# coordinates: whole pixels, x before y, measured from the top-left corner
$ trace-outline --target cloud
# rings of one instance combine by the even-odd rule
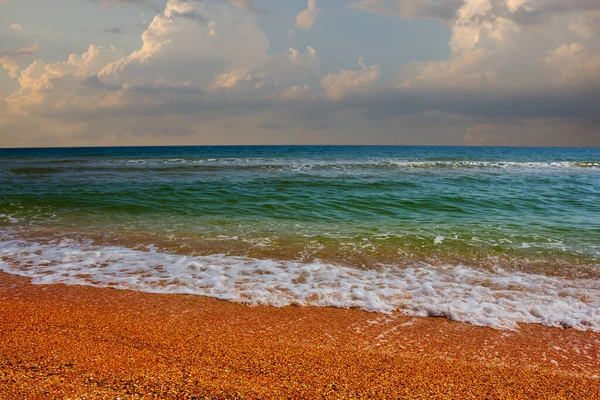
[[[486,136],[488,136],[490,132],[494,132],[496,129],[496,125],[489,125],[479,124],[472,127],[468,127],[463,142],[464,145],[469,146],[480,146],[485,145],[487,140]]]
[[[11,78],[15,78],[18,74],[20,68],[18,62],[15,58],[10,56],[5,55],[0,57],[0,66],[2,66],[2,68],[8,72],[8,74]]]
[[[531,119],[511,124],[507,123],[483,123],[468,127],[462,142],[467,146],[501,146],[508,142],[515,145],[526,146],[588,146],[597,143],[595,128],[571,124],[555,119]]]
[[[274,122],[264,122],[266,123],[261,123],[257,126],[260,127],[261,129],[270,130],[284,130],[285,128],[286,127],[282,125]]]
[[[266,95],[265,97],[272,100],[295,101],[313,101],[317,99],[316,94],[312,93],[308,85],[296,85],[282,90],[278,92]]]
[[[324,91],[326,96],[331,100],[340,100],[353,93],[365,93],[372,89],[374,85],[380,77],[380,65],[367,66],[361,57],[359,61],[360,70],[343,70],[336,74],[330,74],[322,78],[321,82],[321,86]]]
[[[36,60],[19,74],[20,90],[7,97],[5,101],[9,108],[16,112],[29,112],[31,108],[39,110],[49,107],[55,110],[84,107],[93,108],[97,98],[89,93],[89,88],[81,85],[81,81],[97,73],[108,63],[123,56],[122,52],[115,48],[91,45],[85,53],[78,55],[73,53],[66,62],[59,62],[51,64],[46,64],[41,60]]]
[[[248,0],[225,0],[223,1],[228,1],[233,5],[239,8],[246,9],[258,12],[260,12],[260,10],[255,7],[252,1]]]
[[[0,103],[0,117],[12,132],[22,132],[34,144],[33,129],[38,126],[40,144],[55,130],[56,143],[72,144],[135,143],[136,138],[144,136],[145,143],[190,143],[275,142],[279,141],[357,143],[532,144],[600,144],[597,129],[600,123],[596,105],[600,100],[598,11],[582,10],[546,13],[541,23],[521,23],[513,15],[525,7],[540,7],[541,2],[526,0],[465,0],[454,13],[441,13],[423,5],[451,7],[451,1],[402,2],[420,7],[404,10],[402,15],[444,19],[451,31],[449,58],[406,64],[396,78],[383,74],[380,64],[368,65],[360,58],[358,69],[337,67],[334,73],[321,73],[318,40],[305,47],[296,46],[277,54],[259,25],[254,7],[251,2],[169,0],[143,31],[141,47],[131,53],[111,47],[92,45],[82,54],[73,54],[65,61],[52,64],[38,59],[20,73],[15,57],[33,52],[21,49],[1,54],[3,67],[19,79],[20,88]],[[375,132],[371,138],[364,135],[365,128]]]
[[[510,13],[506,13],[507,16],[517,23],[522,25],[539,24],[555,16],[579,12],[596,11],[600,10],[600,2],[593,0],[548,0],[544,1],[520,0],[512,0],[513,5],[507,3]]]
[[[563,44],[556,49],[549,52],[546,61],[548,67],[556,71],[557,79],[558,84],[568,85],[571,84],[586,85],[592,82],[600,82],[600,53],[590,55],[586,53],[583,45],[579,42],[575,42],[570,44]]]
[[[210,91],[216,91],[220,89],[231,90],[235,89],[238,90],[243,88],[252,88],[259,89],[263,87],[265,83],[266,75],[264,72],[254,72],[249,68],[234,68],[217,75],[216,79],[208,89]]]
[[[176,104],[207,104],[220,102],[226,96],[263,89],[257,96],[264,100],[264,95],[295,76],[300,76],[297,71],[316,67],[316,51],[308,46],[306,52],[292,51],[288,54],[268,55],[269,42],[251,14],[252,6],[250,2],[238,2],[232,7],[233,3],[228,1],[203,2],[186,0],[169,0],[163,12],[155,16],[143,34],[141,48],[127,55],[119,49],[93,45],[84,54],[72,54],[67,62],[47,64],[38,59],[18,77],[22,88],[5,99],[7,105],[15,112],[21,112],[65,115],[85,112],[89,116],[95,109],[98,113],[108,109],[135,107],[160,108],[164,104],[164,111]]]
[[[90,0],[90,1],[99,3],[103,5],[110,6],[114,5],[139,6],[149,7],[158,11],[160,11],[157,2],[162,2],[159,0]],[[260,12],[254,5],[251,0],[217,0],[221,3],[228,3],[236,7],[253,11]],[[200,3],[206,0],[188,0],[189,3],[193,2]]]
[[[255,21],[244,9],[230,7],[228,3],[222,2],[210,3],[181,0],[171,0],[166,4],[164,12],[157,14],[142,35],[142,47],[128,55],[105,66],[99,74],[100,79],[108,83],[126,83],[137,86],[149,85],[159,80],[165,85],[188,82],[197,87],[206,89],[212,86],[217,75],[233,70],[252,69],[265,62],[269,43],[264,34]]]
[[[102,32],[106,33],[117,34],[122,34],[124,33],[124,29],[121,27],[115,27],[111,28],[107,28],[102,30]]]
[[[118,5],[135,6],[140,6],[149,7],[155,9],[159,8],[154,0],[89,0],[93,2],[99,3],[106,6]]]
[[[300,12],[296,17],[296,27],[307,30],[311,28],[315,21],[320,11],[320,10],[316,5],[316,0],[308,0],[308,4],[306,9]]]
[[[360,0],[351,4],[351,7],[367,12],[389,16],[393,16],[405,19],[417,19],[436,18],[444,20],[450,20],[454,18],[457,12],[463,4],[464,0],[439,0],[435,1],[429,0]]]
[[[597,43],[594,24],[597,20],[587,13],[582,11],[592,7],[592,3],[581,1],[559,9],[559,1],[543,2],[527,0],[498,1],[494,0],[465,0],[451,24],[452,35],[450,42],[451,56],[445,60],[411,63],[402,70],[400,87],[420,87],[429,88],[458,87],[482,90],[520,91],[541,89],[549,85],[557,86],[590,84],[600,82],[598,75],[598,59],[600,48]],[[546,15],[552,14],[553,18],[544,24],[533,26],[522,26],[522,18],[516,16],[524,10],[531,14],[535,9]],[[554,10],[569,10],[561,14]]]
[[[31,55],[39,49],[37,45],[32,45],[32,46],[15,49],[3,52],[0,52],[0,66],[7,71],[10,77],[13,78],[17,77],[20,69],[19,63],[17,59],[18,57]]]
[[[388,16],[393,16],[404,19],[414,19],[435,18],[447,21],[455,21],[458,10],[466,6],[471,7],[476,6],[488,8],[488,15],[482,15],[477,18],[498,17],[509,19],[515,23],[521,25],[539,24],[554,16],[574,13],[600,10],[600,3],[596,0],[478,0],[476,5],[470,0],[359,0],[351,4],[351,7],[363,11]]]
[[[319,61],[315,49],[307,45],[305,54],[296,49],[292,48],[288,49],[287,57],[292,65],[301,67],[310,68],[316,68]]]
[[[9,27],[14,30],[18,31],[22,31],[23,29],[21,25],[19,24],[10,24]]]

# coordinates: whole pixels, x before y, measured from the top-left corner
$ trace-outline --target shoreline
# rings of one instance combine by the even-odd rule
[[[50,285],[33,285],[25,278],[0,272],[0,398],[82,398],[154,398],[300,398],[313,397],[336,398],[562,398],[585,399],[600,398],[600,334],[522,323],[517,331],[502,331],[439,318],[381,314],[353,309],[251,306],[193,295],[152,294],[82,286]]]

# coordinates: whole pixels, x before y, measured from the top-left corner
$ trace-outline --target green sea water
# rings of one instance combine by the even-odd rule
[[[600,279],[600,149],[421,147],[280,147],[258,146],[254,147],[181,147],[0,150],[0,237],[5,271],[18,265],[22,274],[37,277],[35,267],[26,271],[26,263],[37,263],[24,249],[56,248],[91,249],[121,248],[131,251],[181,257],[230,257],[282,263],[298,263],[298,268],[316,263],[368,273],[388,268],[401,271],[422,266],[464,266],[485,274],[505,273],[592,283]],[[596,308],[593,286],[587,294]],[[45,260],[64,266],[64,259]],[[15,255],[16,247],[25,253]]]

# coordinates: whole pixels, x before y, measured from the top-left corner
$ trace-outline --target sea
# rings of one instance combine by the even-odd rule
[[[155,293],[199,295],[254,305],[356,308],[374,312],[436,317],[499,329],[517,329],[520,322],[600,332],[600,148],[581,148],[330,146],[220,146],[216,147],[141,147],[0,149],[0,271],[29,278],[33,284],[83,285]]]

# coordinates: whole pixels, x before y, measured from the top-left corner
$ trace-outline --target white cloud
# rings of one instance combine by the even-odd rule
[[[18,31],[22,31],[23,29],[21,25],[19,24],[10,24],[9,27],[14,30]]]
[[[28,108],[46,105],[55,109],[63,108],[69,105],[92,108],[94,107],[94,102],[90,94],[90,89],[81,85],[82,80],[99,72],[106,64],[123,56],[123,52],[112,47],[108,48],[100,46],[91,45],[85,53],[78,55],[73,53],[67,61],[50,64],[46,64],[41,60],[37,60],[20,73],[19,80],[22,89],[4,99],[11,109],[18,112],[25,112]]]
[[[7,71],[9,76],[12,78],[14,78],[18,76],[18,72],[20,68],[18,62],[15,58],[11,56],[6,55],[0,57],[0,65],[3,69]]]
[[[269,43],[249,9],[251,2],[231,2],[227,1],[200,2],[185,0],[169,0],[163,12],[155,16],[143,34],[141,48],[129,54],[124,54],[122,50],[93,45],[84,54],[72,54],[66,62],[48,63],[38,59],[19,75],[20,90],[4,99],[13,112],[42,113],[48,115],[55,113],[99,112],[108,109],[135,108],[143,112],[143,106],[168,109],[174,103],[190,100],[199,104],[209,104],[221,101],[229,96],[265,99],[265,94],[292,84],[292,89],[282,91],[282,96],[288,99],[310,97],[296,89],[297,81],[316,68],[318,61],[315,50],[308,45],[305,52],[291,49],[284,54],[267,55]],[[18,69],[10,64],[11,75],[16,75]]]
[[[497,0],[465,0],[451,25],[452,33],[450,42],[451,56],[445,60],[409,64],[402,73],[400,87],[455,88],[468,88],[476,90],[530,90],[544,88],[550,85],[576,85],[593,82],[599,82],[597,58],[600,54],[600,47],[595,43],[594,20],[587,11],[582,13],[565,2],[568,12],[560,14],[546,4],[530,0],[515,0],[504,2]],[[529,24],[535,14],[545,12],[548,16],[544,23]],[[582,8],[584,2],[579,2],[577,7]]]
[[[324,77],[321,81],[321,86],[329,100],[340,100],[352,93],[366,93],[373,88],[380,76],[380,65],[375,65],[367,66],[361,57],[359,61],[360,70],[343,70],[336,74],[330,74]]]
[[[229,131],[232,139],[241,129],[218,128],[225,125],[263,128],[275,135],[277,126],[300,132],[345,132],[374,125],[387,133],[386,142],[394,142],[398,131],[390,121],[405,122],[415,115],[425,115],[432,110],[456,117],[453,143],[502,144],[517,119],[580,116],[581,125],[595,121],[591,102],[571,101],[570,95],[600,82],[599,11],[582,11],[584,0],[577,0],[578,7],[562,14],[548,7],[541,19],[535,13],[540,2],[528,0],[404,1],[360,1],[362,5],[402,5],[402,16],[396,7],[393,15],[405,18],[441,18],[451,30],[448,59],[408,64],[397,82],[385,81],[380,65],[368,65],[360,58],[358,69],[335,67],[337,72],[324,76],[320,73],[319,39],[315,38],[313,47],[296,45],[281,53],[273,53],[269,41],[258,24],[256,11],[251,2],[228,0],[168,0],[163,10],[150,20],[142,35],[142,45],[135,51],[127,53],[115,48],[92,45],[82,54],[73,54],[63,62],[49,63],[39,59],[20,72],[18,57],[33,53],[25,48],[0,54],[1,67],[19,79],[20,88],[6,98],[0,109],[7,130],[27,133],[39,129],[41,143],[55,131],[56,144],[80,143],[81,134],[98,144],[127,138],[133,144],[139,135],[151,136],[156,144],[168,143],[171,138],[211,131],[215,137],[199,136],[217,143],[222,140],[221,132]],[[553,123],[528,124],[527,135],[541,140],[537,134]],[[434,121],[421,130],[415,123],[414,132],[425,132],[436,126]],[[560,135],[575,124],[571,121],[555,132]],[[583,144],[599,142],[587,133]],[[524,143],[518,135],[513,135],[510,143]],[[416,143],[424,137],[416,135],[409,139]],[[437,134],[432,133],[428,137],[433,144]],[[541,89],[550,90],[550,101]],[[346,136],[333,134],[341,142]],[[354,138],[366,141],[362,133]],[[322,64],[330,69],[330,59]]]
[[[591,55],[586,53],[583,45],[578,42],[568,44],[564,44],[549,53],[546,59],[547,64],[551,70],[556,72],[557,78],[555,82],[560,85],[579,84],[584,85],[591,82],[600,82],[600,53]]]
[[[32,46],[26,47],[7,51],[0,53],[0,66],[7,71],[10,77],[13,78],[17,77],[20,69],[19,63],[17,59],[18,57],[31,55],[37,51],[39,46],[34,45]]]
[[[306,9],[300,12],[296,17],[296,27],[303,29],[310,29],[314,23],[320,11],[316,4],[316,0],[308,0],[308,4]]]
[[[134,85],[144,85],[162,78],[166,84],[189,80],[195,87],[207,89],[213,86],[215,76],[232,70],[253,69],[266,61],[269,43],[253,16],[245,9],[235,8],[224,2],[193,2],[182,0],[169,0],[163,13],[156,15],[142,35],[142,48],[106,66],[99,74],[103,81],[113,84],[121,84],[125,82]]]
[[[296,49],[292,48],[288,49],[287,57],[292,65],[301,67],[310,68],[314,68],[318,67],[318,58],[315,49],[307,45],[305,54]]]
[[[217,75],[216,79],[208,89],[211,91],[216,91],[220,89],[230,90],[235,89],[249,88],[260,89],[265,85],[265,80],[268,76],[263,72],[255,72],[248,68],[241,67],[243,68],[237,68],[231,69]]]

